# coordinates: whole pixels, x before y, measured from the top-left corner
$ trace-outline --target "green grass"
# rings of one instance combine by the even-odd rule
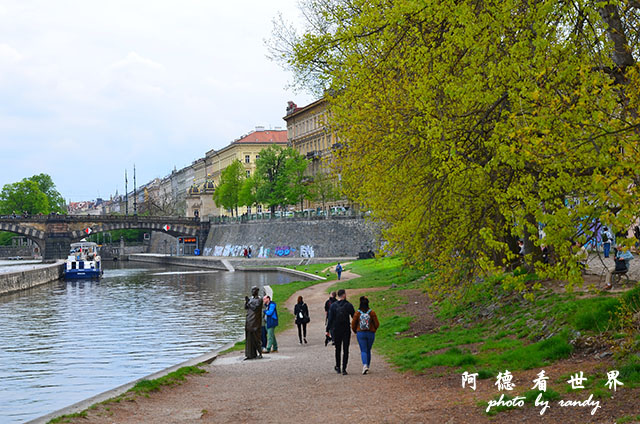
[[[159,391],[163,386],[170,386],[182,383],[188,375],[196,375],[206,373],[206,371],[197,366],[186,366],[188,367],[183,367],[160,378],[152,380],[142,380],[128,391],[135,394],[147,394],[151,392]]]
[[[106,412],[111,409],[107,405],[120,402],[123,400],[130,400],[132,395],[138,395],[149,396],[149,393],[158,391],[163,387],[180,384],[185,380],[187,375],[196,375],[205,373],[207,372],[198,366],[186,366],[157,379],[151,380],[142,380],[126,392],[120,395],[91,406],[85,410],[78,413],[60,416],[51,420],[46,424],[66,423],[75,418],[86,418],[89,410],[96,410],[99,404],[104,407]]]
[[[633,416],[627,415],[619,418],[614,422],[617,424],[633,423],[638,422],[640,421],[640,414]]]
[[[72,419],[79,418],[85,418],[87,417],[87,413],[86,411],[82,411],[82,412],[71,414],[64,415],[59,417],[57,417],[47,422],[49,423],[46,424],[70,423]]]
[[[404,266],[402,260],[396,257],[373,258],[372,259],[358,260],[353,262],[343,268],[361,276],[360,278],[337,282],[328,289],[329,292],[342,288],[346,289],[367,288],[387,286],[394,284],[399,285],[403,285],[416,279],[424,275],[424,272]]]
[[[326,263],[314,264],[291,266],[284,266],[287,268],[305,272],[312,274],[318,275],[326,278],[326,281],[333,280],[337,278],[335,271],[336,262],[332,263]],[[324,272],[322,271],[328,268],[330,269]]]

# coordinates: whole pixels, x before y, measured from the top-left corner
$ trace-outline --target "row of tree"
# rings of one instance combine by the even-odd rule
[[[246,206],[267,205],[273,215],[277,207],[283,207],[299,204],[302,211],[305,200],[312,200],[324,203],[336,199],[340,194],[334,178],[326,174],[318,174],[313,181],[304,175],[308,165],[308,160],[293,148],[273,145],[260,151],[254,174],[246,177],[244,165],[239,161],[235,161],[222,171],[219,183],[214,193],[213,197],[217,206],[226,208],[237,216],[239,207]]]
[[[299,84],[327,97],[330,123],[347,144],[338,158],[345,194],[369,209],[382,222],[391,248],[404,251],[413,265],[437,267],[442,290],[468,286],[479,275],[491,273],[518,259],[517,239],[524,239],[526,260],[543,277],[582,281],[573,246],[593,241],[599,223],[606,222],[618,231],[633,227],[640,210],[640,36],[640,3],[636,0],[615,1],[515,0],[480,2],[473,0],[424,2],[373,0],[303,0],[302,5],[308,26],[301,36],[284,23],[275,28],[273,53],[294,71]],[[552,260],[547,265],[540,254],[542,247],[549,249]],[[523,279],[516,286],[524,290]]]

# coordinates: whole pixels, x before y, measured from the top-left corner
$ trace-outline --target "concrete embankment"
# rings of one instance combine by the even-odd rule
[[[33,269],[15,271],[11,272],[0,273],[0,295],[8,294],[27,289],[59,279],[63,276],[64,265],[64,261],[60,260],[55,263],[46,265],[34,265]]]
[[[247,259],[243,257],[217,257],[195,256],[171,256],[159,254],[134,254],[129,256],[129,260],[135,261],[173,265],[208,268],[230,271],[250,271],[265,272],[274,271],[287,272],[313,279],[323,279],[323,277],[301,271],[280,267],[287,266],[301,266],[318,263],[347,262],[357,259],[353,257],[321,258],[255,258]]]

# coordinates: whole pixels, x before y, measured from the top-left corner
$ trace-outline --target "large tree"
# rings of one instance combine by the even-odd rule
[[[237,217],[238,213],[238,207],[240,203],[239,198],[239,194],[245,178],[245,171],[244,166],[239,160],[234,160],[231,164],[224,169],[221,174],[220,181],[213,195],[213,199],[217,207],[222,206],[232,211],[232,216],[234,210]]]
[[[261,150],[259,158],[256,162],[256,182],[257,186],[256,193],[257,202],[267,205],[273,214],[277,206],[285,206],[299,201],[301,195],[304,196],[304,188],[301,188],[302,179],[302,175],[307,164],[306,160],[295,150],[289,147],[284,147],[273,145],[265,149]]]
[[[540,277],[566,278],[572,283],[581,280],[571,246],[573,240],[585,243],[593,238],[593,226],[604,221],[620,231],[634,223],[640,206],[639,102],[640,4],[637,0],[615,1],[563,0],[479,2],[474,0],[427,2],[403,0],[306,0],[303,5],[308,22],[305,34],[297,36],[281,25],[276,31],[274,51],[293,69],[300,84],[326,91],[332,127],[346,143],[338,158],[344,191],[385,223],[385,236],[393,248],[403,250],[414,265],[430,263],[438,267],[440,278],[433,280],[434,289],[468,285],[475,275],[492,272],[517,257],[516,239],[524,238],[528,264],[534,264]],[[542,244],[551,249],[553,261],[548,266],[538,260]]]
[[[57,190],[52,178],[47,174],[41,173],[33,176],[27,179],[37,183],[41,191],[47,196],[49,203],[49,211],[62,214],[66,213],[66,209],[65,202],[61,194]]]
[[[15,183],[5,185],[0,193],[0,214],[6,215],[13,214],[20,214],[27,213],[31,215],[44,214],[48,214],[50,211],[49,201],[45,193],[42,192],[36,182],[28,179],[23,180]]]

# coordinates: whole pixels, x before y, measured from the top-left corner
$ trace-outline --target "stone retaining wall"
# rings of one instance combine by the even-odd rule
[[[64,261],[59,261],[54,264],[44,266],[40,266],[32,270],[20,271],[9,273],[4,273],[0,274],[0,295],[7,294],[27,289],[59,279],[63,276]]]
[[[378,247],[379,230],[375,225],[363,219],[338,219],[312,220],[280,219],[275,220],[216,225],[212,225],[202,254],[206,256],[242,256],[244,248],[250,246],[254,258],[294,257],[302,258],[325,257],[350,257],[357,256],[359,252],[371,250],[376,251]]]

